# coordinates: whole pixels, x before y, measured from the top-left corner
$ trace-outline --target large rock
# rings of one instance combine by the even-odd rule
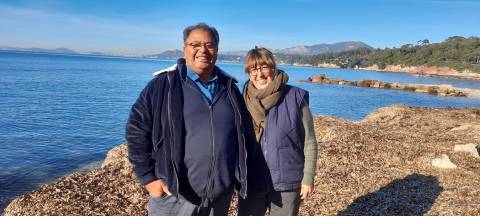
[[[323,74],[314,75],[310,77],[312,83],[313,82],[317,82],[319,83],[324,82],[322,81],[326,79],[326,75],[322,73]]]
[[[300,82],[308,82],[321,83],[341,85],[356,86],[362,87],[379,88],[388,88],[421,93],[428,93],[436,95],[445,96],[450,96],[465,97],[467,96],[480,97],[480,91],[477,93],[469,89],[458,89],[454,88],[450,85],[443,85],[435,86],[416,84],[404,84],[396,83],[382,82],[375,80],[352,81],[342,80],[331,78],[327,78],[325,74],[320,74],[318,75],[314,75],[308,78],[308,80],[300,80]]]
[[[360,82],[359,81],[358,86],[363,87],[373,87],[376,82],[379,82],[376,80],[364,80]]]
[[[409,84],[408,84],[404,86],[403,90],[407,91],[411,91],[415,92],[416,90],[416,86]]]
[[[475,144],[471,143],[467,144],[461,145],[455,145],[454,147],[454,151],[457,152],[466,152],[473,156],[473,157],[480,158],[480,156]]]
[[[453,163],[451,162],[449,156],[445,154],[442,154],[440,158],[436,158],[432,160],[432,166],[444,169],[453,169],[458,167]]]
[[[415,91],[415,92],[424,93],[430,93],[429,86],[421,85],[417,85]]]

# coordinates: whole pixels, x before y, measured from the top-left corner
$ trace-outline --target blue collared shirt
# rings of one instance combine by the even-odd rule
[[[215,95],[215,93],[217,85],[217,81],[218,77],[215,72],[215,74],[207,83],[203,83],[198,74],[194,72],[191,68],[187,67],[187,75],[195,84],[198,90],[205,96],[209,103],[210,104],[211,104]]]

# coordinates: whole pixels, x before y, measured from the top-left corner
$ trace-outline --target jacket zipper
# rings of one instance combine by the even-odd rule
[[[216,163],[215,150],[215,139],[214,134],[212,105],[215,100],[216,94],[212,99],[212,104],[210,104],[203,94],[203,93],[189,84],[187,84],[188,87],[200,94],[201,94],[203,99],[208,106],[209,108],[210,125],[211,131],[211,136],[212,140],[211,145],[212,159],[210,163],[208,174],[208,178],[207,183],[205,189],[205,198],[207,198],[208,199],[211,193],[213,182],[214,167]],[[203,206],[204,202],[208,201],[206,200],[202,200],[201,206]]]
[[[168,92],[167,106],[168,118],[170,125],[169,123],[169,127],[170,133],[172,138],[171,143],[175,144],[175,135],[173,132],[174,125],[174,121],[171,120],[172,115],[171,112],[171,91]],[[179,194],[179,185],[178,172],[178,168],[176,167],[175,158],[171,150],[170,154],[172,159],[172,163],[175,173],[176,186],[177,198]],[[173,88],[172,87],[171,79],[169,75],[171,74],[167,74],[167,77],[169,85],[170,85],[169,89]],[[172,149],[174,146],[175,145],[171,145]]]
[[[212,106],[209,106],[210,123],[211,131],[212,144],[211,146],[212,154],[212,158],[210,167],[209,172],[209,180],[207,183],[206,198],[209,199],[213,188],[214,175],[215,171],[216,158],[215,149],[215,133],[213,125],[213,115]]]

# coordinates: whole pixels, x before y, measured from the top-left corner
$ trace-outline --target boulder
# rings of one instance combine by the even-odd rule
[[[364,87],[369,87],[373,86],[375,82],[379,82],[376,80],[362,80],[364,81],[359,82],[359,86]]]
[[[461,97],[465,97],[467,95],[465,93],[461,92],[455,90],[455,92],[449,96]]]
[[[424,93],[429,93],[429,86],[421,85],[417,85],[415,91],[415,92]]]
[[[445,96],[450,95],[452,92],[452,87],[449,85],[440,85],[437,90],[438,94],[438,95]]]
[[[405,86],[404,86],[403,90],[407,91],[411,91],[415,92],[416,91],[416,87],[411,85],[407,85]]]
[[[353,86],[357,86],[357,82],[355,81],[347,81],[346,85]]]
[[[320,74],[311,76],[310,78],[311,82],[323,82],[326,78],[326,74],[322,73]]]
[[[445,169],[453,169],[458,167],[453,163],[451,162],[449,158],[446,154],[442,154],[440,158],[436,158],[432,160],[431,164],[435,167]]]
[[[333,79],[327,79],[328,81],[328,83],[333,84],[337,84],[338,85],[342,80],[331,78]]]
[[[430,94],[437,95],[438,93],[439,87],[435,86],[432,86],[428,87],[428,93]]]
[[[398,83],[392,83],[392,89],[404,89],[405,85]]]
[[[477,147],[476,149],[476,144],[470,143],[466,144],[460,145],[462,144],[456,145],[454,147],[454,151],[457,152],[466,152],[473,156],[473,157],[480,158],[480,157]]]

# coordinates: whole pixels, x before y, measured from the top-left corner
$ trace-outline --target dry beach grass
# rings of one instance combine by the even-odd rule
[[[403,106],[393,106],[377,110],[360,122],[354,122],[326,116],[315,116],[315,125],[319,147],[318,173],[315,182],[315,193],[303,203],[300,211],[300,215],[480,215],[480,159],[464,152],[453,152],[454,145],[472,143],[480,147],[480,109],[469,108],[459,109],[447,109],[415,108]],[[55,183],[43,186],[35,191],[16,198],[5,210],[6,215],[145,215],[146,197],[132,174],[132,169],[126,157],[126,147],[122,145],[110,151],[102,167],[92,172],[77,173],[61,178]],[[458,168],[452,169],[444,169],[433,167],[430,161],[445,153]],[[235,205],[232,205],[230,215],[235,215]]]

